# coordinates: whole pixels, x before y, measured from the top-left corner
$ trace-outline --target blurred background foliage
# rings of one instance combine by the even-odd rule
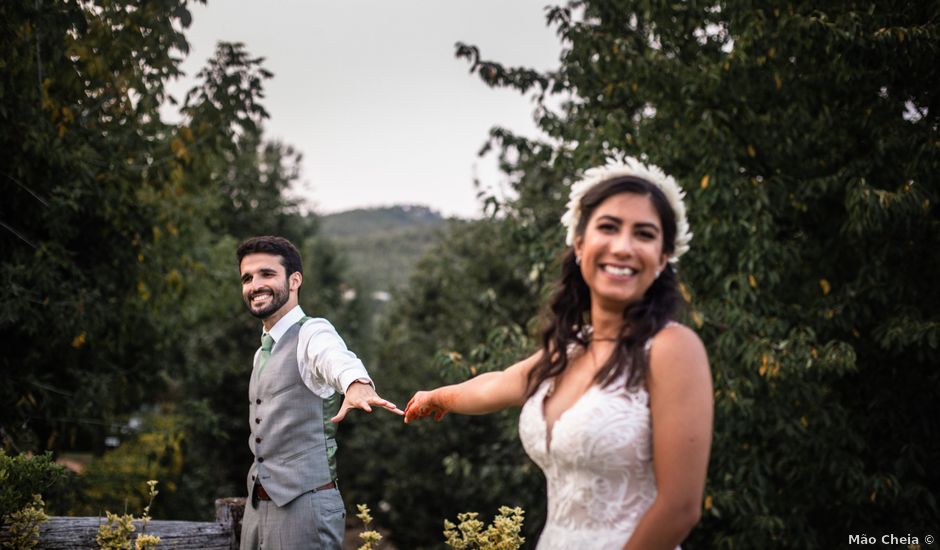
[[[183,103],[184,121],[169,125],[158,116],[166,80],[177,73],[190,17],[184,1],[121,2],[0,5],[3,73],[0,81],[1,279],[9,297],[0,317],[3,342],[3,449],[81,458],[85,470],[48,503],[53,510],[87,514],[144,495],[147,476],[159,476],[161,491],[153,516],[209,519],[215,497],[241,495],[248,458],[243,400],[258,328],[241,304],[232,251],[240,238],[276,232],[300,243],[308,266],[301,300],[308,312],[331,318],[352,348],[367,360],[382,395],[403,405],[414,391],[504,367],[534,350],[540,308],[554,281],[563,235],[558,221],[569,183],[585,168],[625,155],[642,156],[675,176],[685,188],[695,238],[679,269],[690,308],[685,322],[697,329],[710,353],[716,392],[715,437],[702,519],[683,548],[840,547],[849,533],[915,533],[936,525],[940,423],[932,405],[940,391],[940,294],[933,274],[940,272],[940,131],[940,6],[935,2],[748,2],[574,1],[545,10],[565,46],[557,69],[542,73],[485,59],[475,45],[457,44],[457,53],[488,86],[511,88],[532,96],[543,139],[528,139],[495,127],[482,152],[497,155],[512,192],[480,197],[489,216],[477,221],[425,224],[442,234],[407,254],[425,254],[376,319],[363,283],[361,274],[389,268],[365,245],[352,267],[345,229],[326,238],[322,219],[302,213],[283,193],[298,176],[298,152],[263,137],[262,83],[271,75],[240,44],[222,44]],[[525,507],[527,536],[532,543],[544,516],[544,482],[517,442],[516,411],[485,417],[453,417],[406,427],[390,415],[352,416],[340,430],[341,481],[347,503],[367,503],[401,548],[438,546],[443,519],[471,509],[490,518],[501,504]]]
[[[849,532],[921,532],[937,524],[940,480],[931,465],[940,457],[939,422],[931,404],[940,389],[940,292],[932,275],[938,271],[940,164],[940,71],[937,64],[940,6],[929,2],[812,3],[573,1],[546,11],[565,45],[558,68],[545,74],[484,59],[477,47],[458,43],[457,53],[488,86],[513,88],[536,98],[535,116],[546,137],[534,141],[495,127],[485,149],[498,155],[516,198],[482,197],[492,217],[453,233],[425,259],[389,314],[376,377],[408,399],[411,380],[426,388],[505,366],[535,349],[536,309],[552,286],[563,236],[558,220],[569,184],[581,169],[627,155],[642,156],[672,174],[685,186],[695,240],[679,271],[690,306],[686,322],[700,333],[710,353],[716,392],[715,436],[702,521],[683,548],[809,548],[842,546]],[[389,523],[423,526],[395,537],[409,547],[430,545],[434,518],[458,508],[492,513],[497,502],[526,507],[529,541],[537,531],[544,505],[540,477],[520,455],[514,413],[505,417],[453,418],[375,439],[363,428],[348,445],[362,449],[343,464],[382,473],[359,484],[350,472],[346,478],[375,500],[388,502]],[[389,447],[378,454],[365,452],[372,444]]]
[[[353,349],[369,349],[360,300],[343,300],[345,261],[334,245],[319,236],[316,217],[306,216],[283,193],[299,176],[299,154],[288,146],[263,138],[263,83],[271,75],[239,44],[221,43],[181,106],[183,121],[172,124],[162,122],[158,107],[169,99],[164,88],[188,50],[183,31],[191,21],[186,1],[146,2],[4,3],[0,10],[4,36],[0,85],[3,199],[0,277],[10,298],[0,314],[0,332],[7,348],[3,355],[1,440],[7,453],[51,451],[83,471],[73,486],[83,494],[77,505],[48,501],[52,510],[85,513],[125,510],[124,500],[143,499],[146,479],[160,479],[161,496],[154,505],[155,515],[209,519],[215,497],[241,494],[248,456],[243,401],[230,398],[247,392],[246,366],[258,337],[258,326],[242,307],[233,250],[239,240],[255,234],[281,234],[297,242],[311,267],[301,293],[308,310],[334,319]]]

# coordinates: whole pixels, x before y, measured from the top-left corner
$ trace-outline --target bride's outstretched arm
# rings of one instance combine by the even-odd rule
[[[484,373],[462,383],[442,387],[428,391],[418,391],[406,405],[404,422],[408,423],[415,419],[432,416],[438,421],[448,412],[463,414],[484,414],[523,404],[527,394],[528,374],[541,355],[540,351],[502,371]]]
[[[700,518],[712,434],[713,398],[711,376],[705,349],[697,335],[686,327],[678,325],[663,329],[654,338],[650,355],[649,387],[652,431],[653,465],[657,488],[657,497],[638,524],[625,549],[673,549],[684,539]]]

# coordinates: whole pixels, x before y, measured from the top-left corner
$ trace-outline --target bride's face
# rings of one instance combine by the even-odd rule
[[[582,275],[590,290],[592,302],[622,309],[642,298],[666,264],[668,257],[663,251],[663,234],[661,221],[648,195],[624,192],[611,196],[595,208],[585,226],[584,233],[575,238],[575,252],[581,259],[580,268]]]

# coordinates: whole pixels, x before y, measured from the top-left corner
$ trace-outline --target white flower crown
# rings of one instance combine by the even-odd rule
[[[672,177],[667,175],[657,166],[644,164],[632,157],[626,157],[623,164],[600,166],[586,170],[582,179],[571,186],[567,210],[560,220],[567,229],[566,245],[570,246],[574,244],[577,225],[581,215],[581,202],[585,194],[592,188],[601,183],[618,177],[631,176],[642,179],[658,187],[666,197],[675,215],[677,228],[673,252],[668,259],[672,263],[676,263],[679,257],[687,251],[693,235],[690,231],[683,199],[686,194]]]

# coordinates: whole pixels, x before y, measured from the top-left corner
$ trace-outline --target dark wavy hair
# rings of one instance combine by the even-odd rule
[[[298,272],[303,275],[302,259],[297,247],[287,239],[277,236],[256,236],[245,240],[237,247],[236,255],[239,268],[244,257],[250,254],[263,253],[279,256],[288,278],[293,272]]]
[[[646,343],[673,318],[682,302],[677,274],[671,263],[668,263],[639,301],[628,306],[623,313],[624,320],[614,351],[595,377],[595,382],[605,387],[626,372],[626,388],[642,385],[647,379],[649,364]],[[528,389],[530,397],[544,381],[561,373],[568,367],[570,346],[588,347],[590,335],[586,328],[591,305],[590,290],[582,276],[573,247],[569,247],[561,259],[561,279],[546,309],[544,326],[541,337],[542,356],[529,374]],[[622,176],[605,181],[591,188],[581,200],[581,216],[577,223],[576,234],[582,236],[588,221],[596,208],[608,198],[621,193],[631,193],[649,197],[662,225],[663,252],[668,255],[674,251],[677,229],[675,213],[662,191],[656,186],[641,178],[630,176]]]

